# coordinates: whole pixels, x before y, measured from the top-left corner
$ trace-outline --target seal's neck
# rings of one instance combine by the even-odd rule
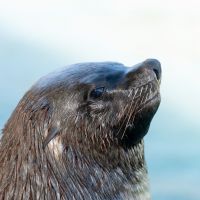
[[[55,166],[57,167],[53,170],[58,172],[63,171],[63,167],[62,162],[65,166],[64,171],[65,171],[64,175],[67,180],[75,185],[76,187],[71,188],[71,193],[69,190],[69,194],[74,192],[75,199],[79,199],[79,196],[83,196],[85,199],[89,199],[89,196],[92,199],[119,199],[150,200],[149,185],[147,175],[146,165],[144,159],[144,155],[143,142],[142,142],[136,146],[126,151],[122,148],[114,149],[110,149],[111,152],[100,153],[92,150],[88,151],[84,150],[80,151],[70,146],[63,152],[62,158],[57,157],[58,159],[58,163],[51,166]]]

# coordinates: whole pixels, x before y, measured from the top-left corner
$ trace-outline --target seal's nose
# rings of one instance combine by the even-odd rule
[[[160,80],[161,78],[161,66],[160,62],[156,59],[148,59],[143,62],[144,66],[154,71],[155,75],[156,73],[157,80]]]
[[[131,67],[127,68],[126,75],[130,80],[133,80],[135,76],[136,73],[137,75],[137,72],[142,73],[144,74],[142,75],[144,75],[150,72],[151,70],[151,74],[155,73],[155,77],[160,83],[161,75],[161,66],[160,62],[156,59],[148,59]]]

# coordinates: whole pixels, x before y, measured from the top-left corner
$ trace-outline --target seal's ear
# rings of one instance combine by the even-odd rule
[[[29,112],[31,111],[30,119],[32,122],[36,122],[37,124],[43,131],[41,131],[41,134],[44,139],[43,144],[42,143],[43,149],[44,149],[53,138],[56,137],[59,132],[60,129],[58,125],[55,125],[52,119],[52,110],[51,105],[47,99],[46,98],[42,98],[38,100],[37,101],[37,102],[32,103],[31,108],[31,110],[29,107]],[[45,132],[45,137],[44,135]]]
[[[45,149],[45,148],[52,139],[56,137],[59,133],[59,128],[57,127],[52,127],[48,129],[48,133],[43,143],[43,149]]]
[[[59,133],[59,128],[57,125],[53,125],[52,114],[53,114],[52,111],[53,110],[51,104],[48,100],[47,98],[43,97],[35,101],[33,100],[28,102],[25,110],[29,117],[28,117],[31,122],[33,128],[34,128],[35,130],[37,125],[37,129],[40,130],[40,134],[42,138],[44,138],[42,146],[43,146],[43,150],[49,142]]]
[[[52,118],[52,110],[51,105],[47,99],[42,99],[41,97],[41,99],[36,102],[38,103],[33,104],[32,108],[34,112],[38,113],[42,113],[43,117],[41,118],[40,116],[36,118],[40,127],[44,127],[44,129],[46,137],[45,137],[42,145],[44,150],[46,146],[47,146],[49,142],[59,134],[60,128],[58,124],[55,124]],[[43,124],[39,123],[42,121]],[[44,118],[44,120],[41,119]],[[39,119],[41,120],[38,120]]]

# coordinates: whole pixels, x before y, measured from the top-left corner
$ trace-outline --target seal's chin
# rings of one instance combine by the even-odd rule
[[[122,138],[121,139],[121,144],[126,148],[130,148],[135,145],[139,143],[141,141],[148,131],[151,121],[159,106],[160,102],[160,95],[158,92],[154,97],[147,101],[139,110],[136,114],[132,122],[131,122],[126,126],[125,131]]]

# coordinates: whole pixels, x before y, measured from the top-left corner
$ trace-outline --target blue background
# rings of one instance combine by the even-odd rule
[[[86,0],[84,4],[77,0],[73,2],[65,1],[30,1],[29,4],[22,0],[15,3],[9,0],[0,6],[0,127],[1,129],[22,96],[38,78],[58,68],[72,63],[88,61],[118,61],[130,66],[142,61],[147,58],[152,57],[159,59],[162,64],[163,73],[161,90],[162,102],[158,111],[152,122],[149,132],[145,138],[145,150],[153,199],[158,200],[195,200],[200,199],[200,130],[199,120],[200,116],[200,108],[199,104],[200,94],[199,76],[200,72],[200,36],[200,13],[200,4],[196,1],[184,2],[176,0],[164,4],[159,1],[154,0],[150,3],[143,1],[139,2],[126,0],[122,1],[104,0],[100,3],[96,1]]]

